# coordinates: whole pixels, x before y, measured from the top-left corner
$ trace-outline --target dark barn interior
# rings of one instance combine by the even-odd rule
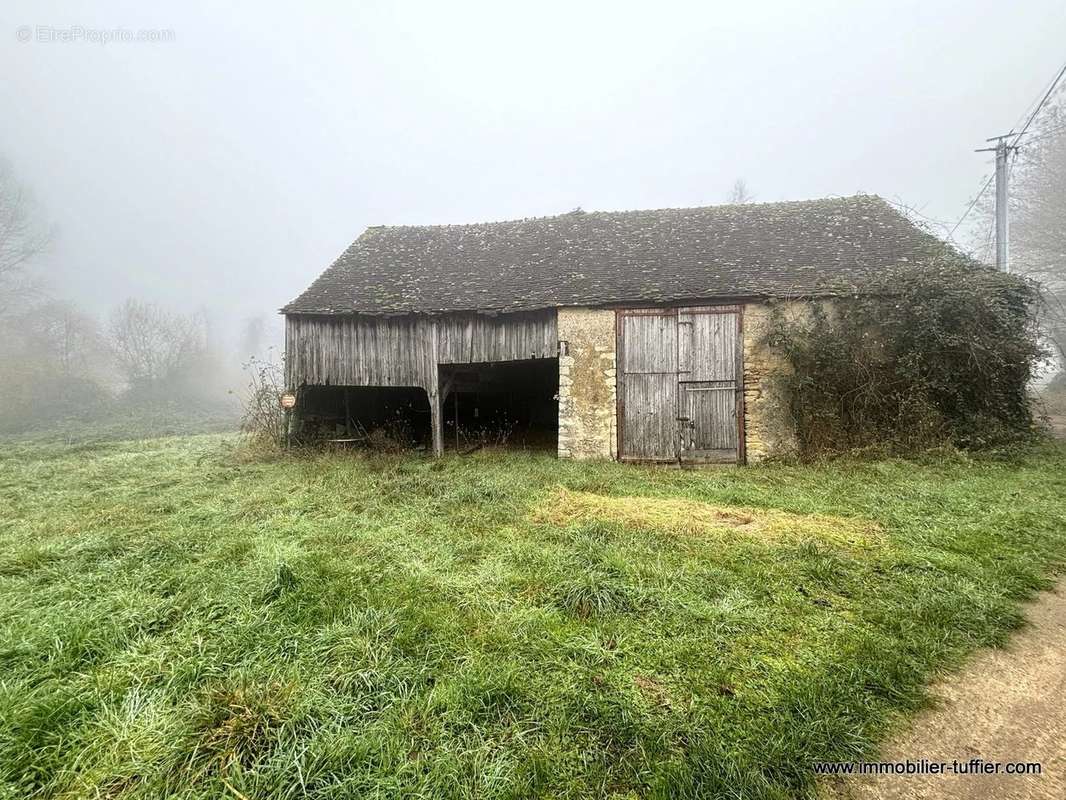
[[[460,449],[480,445],[511,446],[521,448],[552,449],[556,447],[558,428],[558,359],[532,359],[528,360],[479,364],[441,365],[442,411],[446,448]]]
[[[344,442],[353,444],[370,443],[369,436],[374,433],[383,443],[386,437],[400,446],[425,446],[430,439],[430,409],[426,392],[419,387],[380,387],[316,385],[305,387],[301,393],[300,436],[305,439]]]
[[[496,446],[553,450],[556,446],[558,426],[558,359],[533,359],[521,361],[440,365],[444,449],[461,451],[482,446]],[[303,388],[300,398],[301,438],[358,445],[429,448],[431,441],[430,405],[426,391],[419,387],[384,387],[312,385]]]

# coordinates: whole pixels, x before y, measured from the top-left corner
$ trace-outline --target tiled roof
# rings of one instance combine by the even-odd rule
[[[374,227],[367,230],[302,294],[282,309],[284,313],[334,314],[339,313],[401,314],[477,310],[507,312],[558,306],[669,302],[721,298],[825,294],[847,289],[866,276],[903,262],[919,260],[944,251],[946,244],[920,229],[878,196],[860,195],[837,199],[623,212],[574,212],[552,217],[467,225]]]

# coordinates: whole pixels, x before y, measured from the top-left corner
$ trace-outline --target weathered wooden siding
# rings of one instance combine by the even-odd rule
[[[743,402],[741,331],[741,309],[735,305],[682,308],[639,308],[618,310],[619,385],[618,404],[620,440],[618,451],[622,459],[669,461],[734,461],[743,459],[741,426]]]
[[[737,365],[737,320],[735,315],[724,313],[705,313],[700,310],[692,312],[680,308],[678,315],[678,372],[682,381],[735,381]]]
[[[731,460],[737,456],[739,431],[738,418],[742,382],[737,379],[740,368],[739,313],[708,313],[700,309],[680,309],[678,314],[679,380],[679,415],[682,459]]]
[[[556,357],[557,351],[556,313],[553,309],[540,312],[491,316],[473,313],[436,316],[408,316],[386,317],[362,316],[289,315],[286,319],[286,365],[288,386],[295,388],[301,385],[408,386],[435,387],[437,364],[456,363],[480,363]]]
[[[676,310],[647,309],[620,313],[621,376],[620,423],[625,458],[668,461],[677,459],[679,445],[677,413],[678,377],[678,339]]]
[[[438,363],[478,363],[522,360],[536,358],[553,358],[557,356],[558,340],[555,309],[543,312],[495,316],[477,315],[452,316],[440,318],[438,325]]]

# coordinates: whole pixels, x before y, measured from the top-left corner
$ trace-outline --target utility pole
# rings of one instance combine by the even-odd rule
[[[995,152],[995,181],[996,185],[995,198],[996,268],[1004,272],[1009,272],[1009,222],[1008,213],[1009,191],[1008,187],[1009,169],[1009,154],[1017,149],[1016,144],[1008,144],[1008,140],[1014,134],[1009,134],[990,138],[986,141],[996,142],[995,148],[982,148],[976,152]]]
[[[996,264],[998,269],[1004,272],[1010,272],[1009,257],[1008,176],[1008,159],[1009,147],[1004,138],[1000,138],[997,142],[995,153],[996,165],[996,197],[995,201],[996,225]]]
[[[995,198],[996,250],[996,267],[1005,272],[1010,272],[1009,257],[1008,183],[1009,177],[1009,156],[1018,150],[1018,143],[1028,130],[1063,78],[1066,74],[1066,64],[1064,64],[1030,114],[1021,130],[1016,135],[1013,128],[1008,134],[989,138],[988,142],[996,142],[996,147],[979,149],[975,152],[995,152],[996,166],[995,172],[996,192]],[[988,189],[992,179],[988,179],[962,216],[950,231],[950,239]],[[1013,142],[1007,142],[1012,136]]]

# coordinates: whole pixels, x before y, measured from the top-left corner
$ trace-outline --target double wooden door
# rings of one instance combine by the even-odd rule
[[[618,312],[619,453],[622,459],[689,462],[710,461],[730,462],[742,460],[742,397],[743,385],[741,316],[739,306],[717,306],[668,309],[627,309]]]

